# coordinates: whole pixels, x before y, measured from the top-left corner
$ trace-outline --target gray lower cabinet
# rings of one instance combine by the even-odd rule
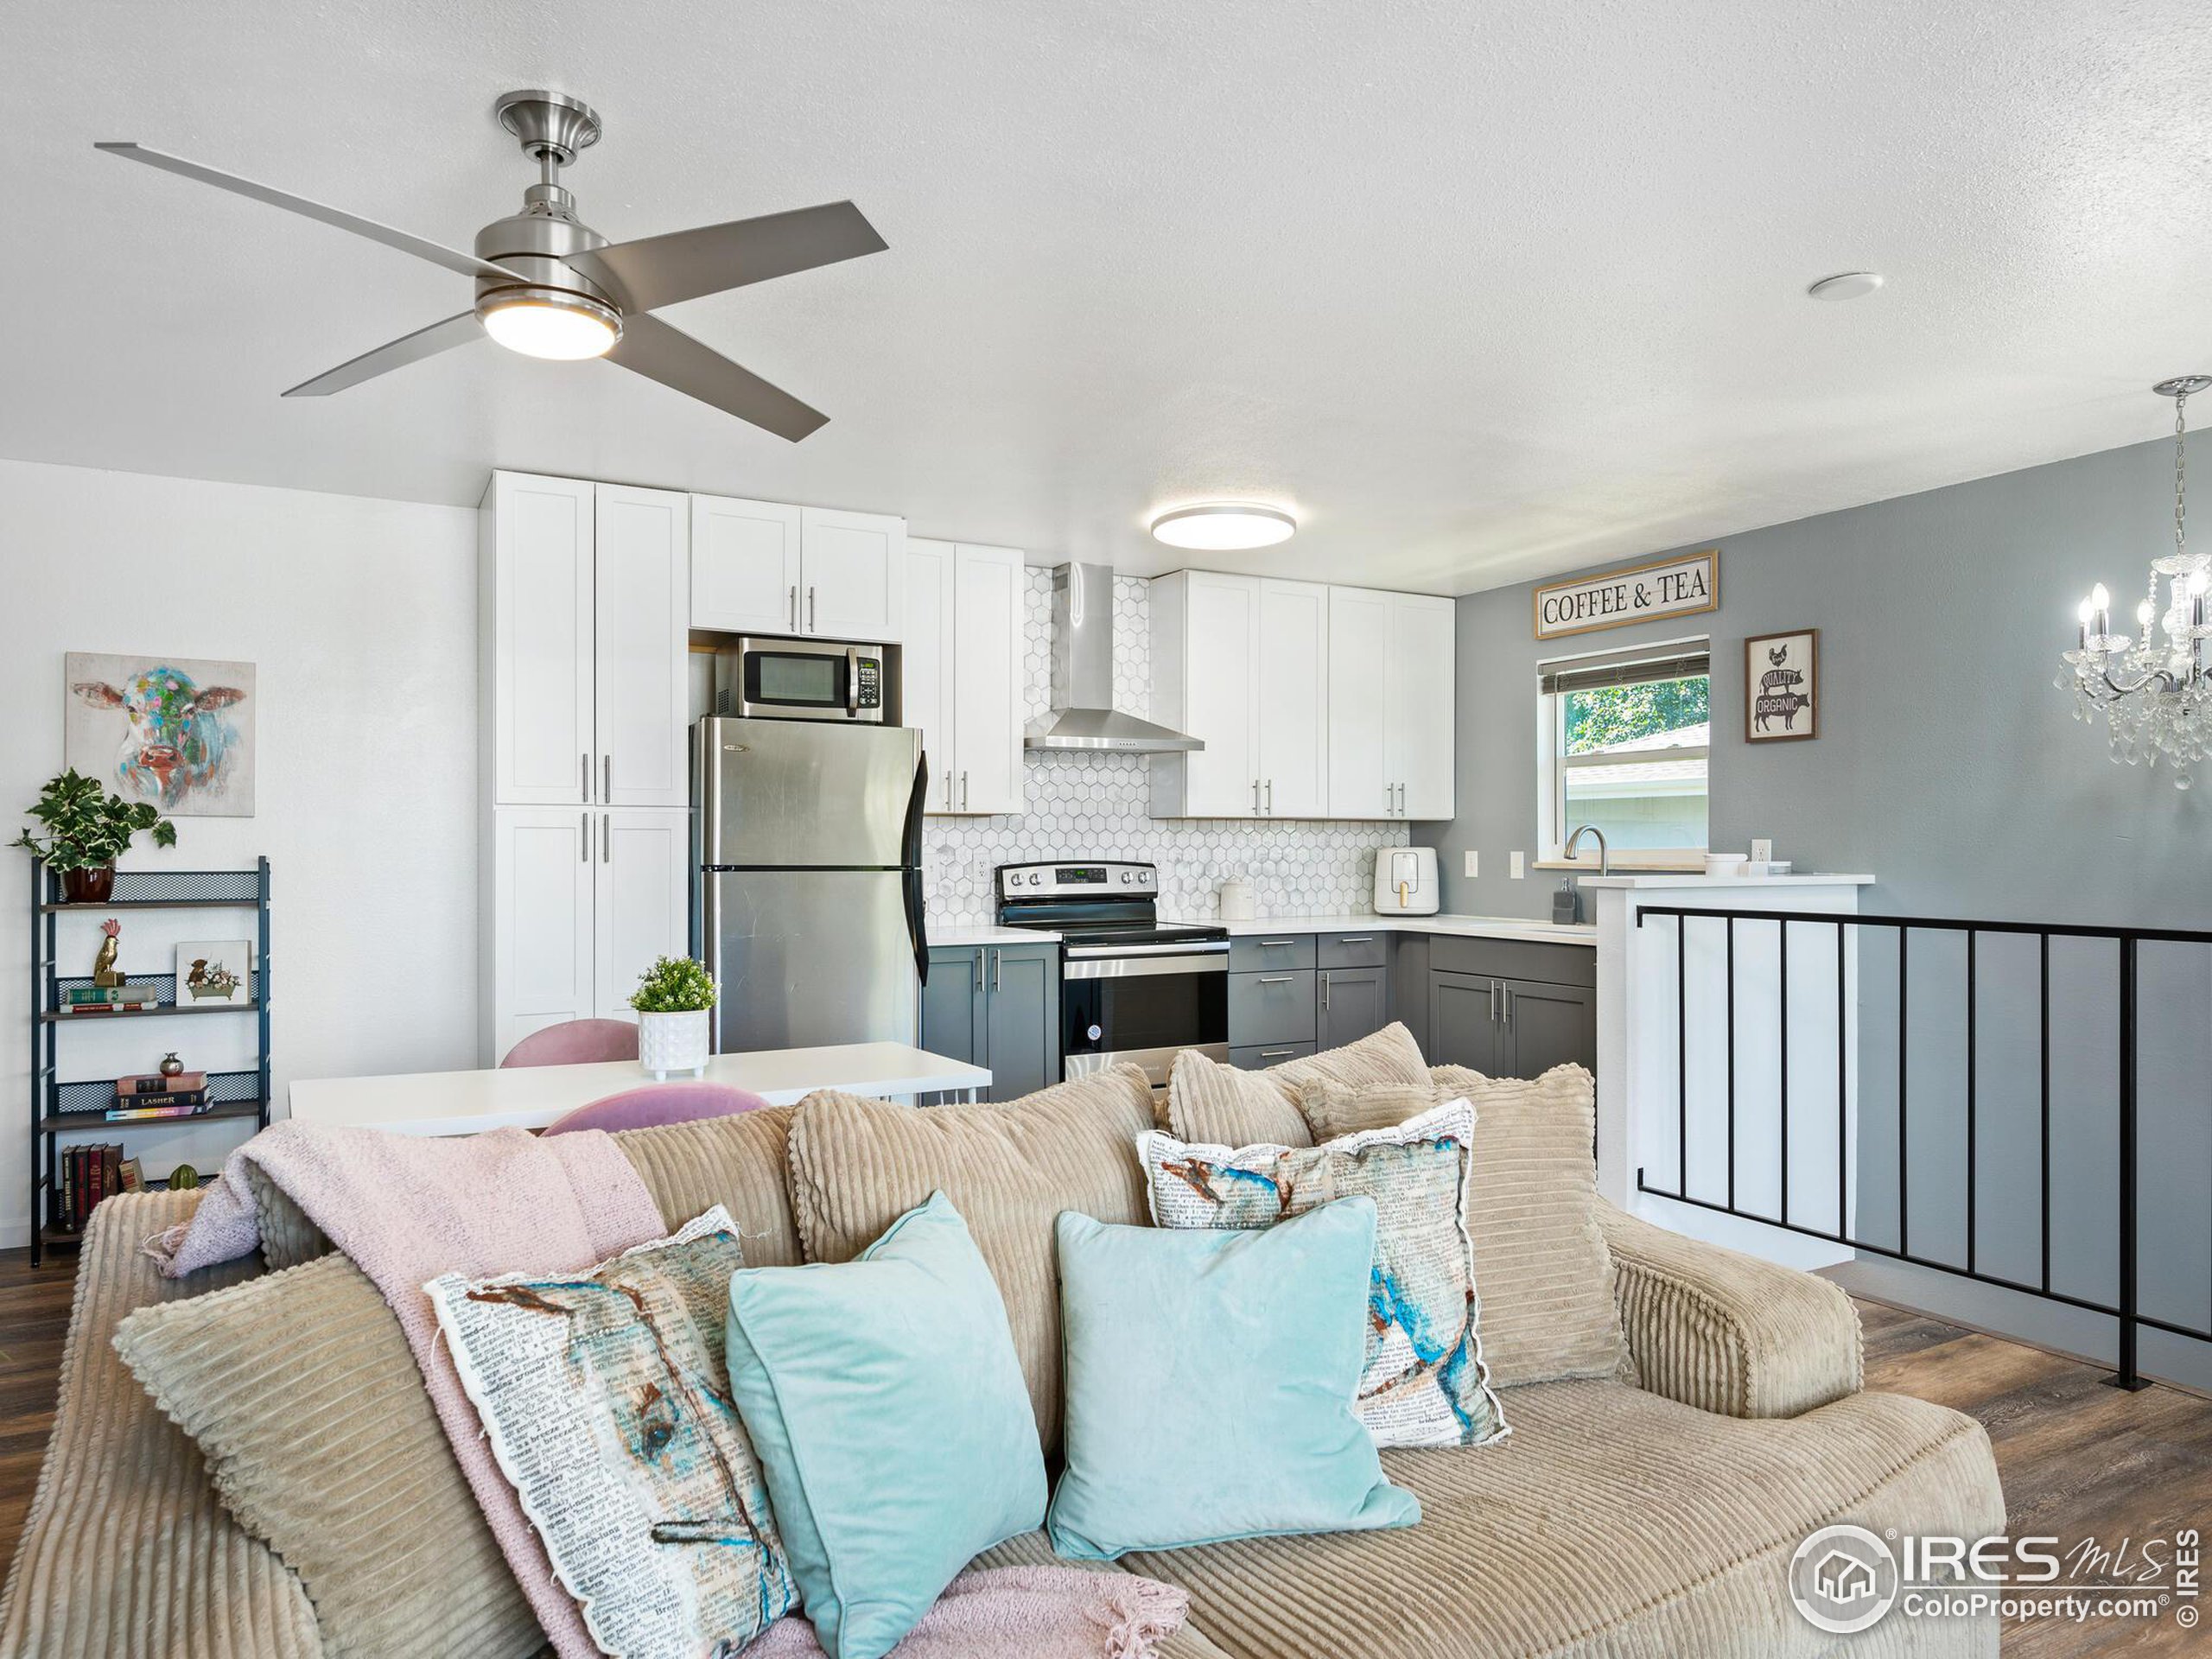
[[[989,1068],[994,1078],[988,1097],[1001,1101],[1014,1100],[1060,1080],[1058,949],[1054,944],[935,947],[931,950],[929,978],[922,995],[920,1046],[936,1053]]]
[[[1317,974],[1315,1043],[1320,1051],[1342,1046],[1374,1033],[1389,1023],[1389,971],[1385,966],[1348,969],[1322,969]]]
[[[1596,1002],[1594,988],[1445,970],[1432,970],[1429,978],[1426,1052],[1432,1063],[1463,1065],[1497,1077],[1534,1077],[1558,1065],[1574,1062],[1594,1072],[1596,1063]]]

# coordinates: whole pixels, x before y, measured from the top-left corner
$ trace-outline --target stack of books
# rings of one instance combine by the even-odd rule
[[[188,1071],[171,1075],[150,1074],[118,1078],[116,1084],[116,1102],[105,1114],[107,1121],[135,1121],[190,1116],[206,1112],[210,1106],[205,1071]]]
[[[137,1160],[125,1160],[122,1146],[117,1143],[93,1143],[63,1147],[56,1160],[56,1185],[54,1218],[59,1225],[72,1230],[81,1230],[92,1209],[103,1198],[118,1192],[137,1190],[141,1184]]]
[[[73,1015],[96,1014],[143,1011],[159,1005],[159,988],[152,983],[141,982],[110,987],[94,986],[73,987],[63,991],[60,1013]]]

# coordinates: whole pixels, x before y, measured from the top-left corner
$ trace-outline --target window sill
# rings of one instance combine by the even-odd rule
[[[1685,860],[1670,860],[1649,861],[1615,857],[1611,861],[1611,872],[1614,874],[1705,874],[1705,865],[1701,856],[1694,862]],[[1534,861],[1531,867],[1536,870],[1586,875],[1598,874],[1599,867],[1596,859],[1573,861],[1546,859]]]

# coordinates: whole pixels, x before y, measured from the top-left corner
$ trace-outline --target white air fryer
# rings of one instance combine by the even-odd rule
[[[1432,847],[1385,848],[1376,849],[1372,908],[1379,914],[1427,915],[1438,913],[1440,905],[1436,852]]]

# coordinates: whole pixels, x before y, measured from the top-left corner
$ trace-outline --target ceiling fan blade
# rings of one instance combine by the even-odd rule
[[[389,342],[284,391],[284,397],[327,396],[414,362],[484,337],[482,328],[473,310],[449,317]]]
[[[466,276],[500,277],[520,283],[530,279],[495,264],[367,219],[261,183],[128,142],[97,142],[96,149],[208,184],[296,213],[409,253]]]
[[[570,263],[616,295],[625,310],[651,310],[689,299],[883,251],[887,245],[851,201],[842,201],[611,245],[570,257]]]
[[[828,417],[756,375],[652,316],[642,313],[625,319],[623,336],[607,354],[607,360],[719,409],[793,442],[803,439],[825,423]]]

